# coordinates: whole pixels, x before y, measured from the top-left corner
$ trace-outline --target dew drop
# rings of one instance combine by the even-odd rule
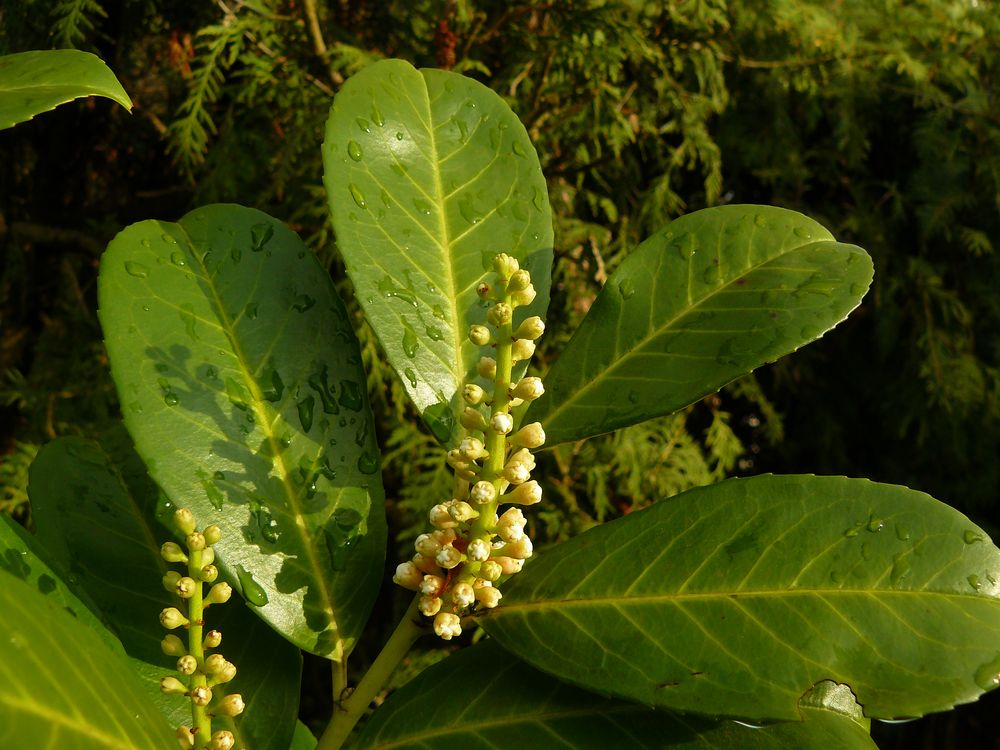
[[[272,368],[269,373],[265,373],[261,390],[263,398],[270,402],[278,402],[282,397],[284,390],[284,384],[277,370]]]
[[[357,382],[346,380],[340,380],[340,393],[339,404],[349,410],[357,412],[361,410],[363,406],[363,397],[361,388]]]
[[[808,230],[802,227],[795,227],[793,230],[793,234],[798,237],[805,240],[811,239],[812,235]]]
[[[242,256],[242,250],[235,246],[230,249],[230,255],[234,263],[240,263]]]
[[[523,144],[519,141],[514,141],[512,145],[512,150],[515,155],[523,157],[527,155],[527,151]]]
[[[395,134],[395,138],[400,141],[404,139],[404,135],[402,131],[397,131]]]
[[[130,275],[139,278],[146,278],[148,275],[148,268],[144,265],[135,261],[126,261],[124,265],[126,272]]]
[[[171,255],[171,262],[175,265],[179,267],[183,267],[187,265],[187,261],[185,255],[180,251],[174,251]]]
[[[432,211],[433,207],[429,202],[421,198],[414,198],[412,202],[417,211],[424,215],[430,215]]]
[[[351,183],[349,186],[349,191],[356,205],[361,208],[365,208],[367,204],[361,191],[356,184]]]
[[[316,303],[315,299],[306,294],[301,294],[296,296],[295,301],[292,306],[298,312],[303,313],[312,308]]]
[[[262,607],[268,603],[268,595],[262,586],[256,581],[251,573],[244,566],[237,566],[238,577],[242,590],[244,598],[248,603],[258,607]]]
[[[467,195],[459,202],[459,211],[463,218],[470,224],[478,224],[482,219],[481,213],[477,211],[473,204],[471,197]]]
[[[377,471],[379,463],[377,457],[368,452],[364,452],[359,457],[357,461],[357,466],[359,471],[365,474],[373,474]]]
[[[373,103],[371,115],[372,119],[376,126],[383,127],[385,123],[384,119],[380,110]]]
[[[422,417],[425,423],[431,431],[434,436],[442,443],[447,443],[450,438],[454,428],[454,414],[449,404],[445,402],[439,402],[429,407],[423,412]]]
[[[963,534],[963,541],[967,544],[972,544],[978,542],[984,542],[984,537],[979,533],[973,530],[966,530]]]
[[[259,312],[259,306],[257,302],[252,302],[247,304],[244,313],[246,317],[250,320],[256,320],[258,316]]]
[[[418,347],[418,339],[412,327],[408,322],[404,320],[404,333],[402,341],[402,347],[407,357],[411,359],[415,357],[416,351]]]
[[[344,570],[348,551],[361,534],[362,515],[355,510],[347,508],[337,508],[324,526],[325,541],[332,565],[335,570]]]
[[[852,538],[858,536],[863,525],[863,523],[859,522],[853,526],[846,529],[843,533],[845,537]]]
[[[407,368],[404,370],[404,374],[410,384],[411,388],[416,388],[417,384],[417,379],[415,371],[411,368]]]
[[[630,299],[635,293],[634,283],[632,279],[627,277],[618,283],[618,289],[621,295],[625,299]]]
[[[164,396],[163,400],[166,405],[172,407],[178,405],[179,399],[173,391],[168,391]]]
[[[311,429],[313,422],[313,416],[315,405],[315,397],[310,395],[296,403],[299,420],[304,432],[308,433]]]
[[[850,295],[857,297],[863,296],[868,290],[868,285],[863,283],[853,283],[850,288]]]
[[[168,244],[177,245],[177,240],[172,235],[165,233],[161,234],[161,239]]]
[[[352,140],[348,142],[348,153],[351,159],[357,162],[363,158],[363,152],[361,146],[356,141]]]
[[[261,252],[274,234],[274,229],[273,225],[265,223],[261,223],[251,226],[251,248],[253,252]]]
[[[884,520],[873,515],[871,515],[867,524],[867,531],[874,533],[878,533],[884,528],[885,524]]]
[[[890,575],[891,585],[896,586],[905,578],[910,575],[911,569],[911,565],[908,552],[902,552],[895,555],[893,559],[893,564]]]
[[[720,271],[718,265],[712,262],[703,272],[702,277],[705,283],[713,284],[718,282],[720,277]]]
[[[541,188],[535,187],[533,192],[532,205],[539,211],[544,211],[547,205],[547,197]]]
[[[909,529],[905,526],[897,524],[895,528],[896,537],[901,541],[906,541],[910,539],[910,533]]]
[[[364,118],[358,117],[355,121],[359,128],[363,131],[367,133],[371,133],[370,123]]]
[[[982,589],[982,584],[978,576],[974,574],[970,574],[966,579],[972,589],[978,592]]]

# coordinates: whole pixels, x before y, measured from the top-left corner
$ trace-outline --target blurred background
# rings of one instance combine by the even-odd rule
[[[502,95],[526,125],[539,153],[555,217],[554,295],[539,369],[556,357],[609,274],[642,239],[683,212],[726,203],[767,203],[802,211],[829,227],[838,239],[866,247],[876,262],[875,286],[847,321],[819,341],[675,415],[541,454],[548,500],[534,519],[534,537],[551,543],[690,487],[768,471],[850,475],[909,485],[958,508],[993,534],[1000,528],[1000,104],[1000,4],[991,0],[771,0],[501,2],[488,0],[0,0],[0,54],[68,46],[95,52],[113,69],[136,104],[131,116],[104,99],[79,100],[0,134],[0,510],[31,526],[26,471],[39,445],[60,435],[101,433],[119,418],[96,315],[96,272],[103,246],[128,223],[148,218],[172,221],[205,202],[235,202],[260,208],[290,224],[323,260],[355,315],[383,450],[390,525],[402,550],[449,485],[440,450],[418,420],[353,301],[328,218],[319,147],[331,99],[347,76],[380,58],[393,57],[468,74]],[[972,706],[907,724],[872,727],[882,748],[1000,747],[999,697],[991,694]],[[325,665],[311,661],[302,699],[304,720],[324,719]],[[363,668],[384,635],[373,631],[351,668]],[[434,651],[415,654],[411,669],[442,657]]]

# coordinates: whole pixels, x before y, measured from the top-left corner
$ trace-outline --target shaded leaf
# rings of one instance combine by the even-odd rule
[[[378,456],[357,341],[328,276],[302,242],[281,223],[260,212],[238,206],[216,205],[190,212],[176,224],[148,220],[127,228],[112,241],[102,260],[99,284],[100,316],[127,427],[152,476],[174,503],[191,507],[202,525],[217,523],[225,533],[217,549],[223,567],[256,611],[297,646],[337,660],[351,648],[365,621],[380,583],[385,534]]]
[[[0,57],[0,130],[31,119],[36,115],[53,109],[59,105],[80,98],[95,95],[109,98],[131,111],[131,101],[115,76],[102,60],[91,53],[67,49],[24,52]]]
[[[348,80],[334,100],[323,146],[325,181],[339,246],[365,314],[413,401],[438,438],[447,443],[454,419],[441,420],[441,409],[454,416],[460,383],[473,369],[481,353],[467,338],[469,325],[485,321],[485,311],[476,292],[495,254],[506,251],[529,269],[538,295],[532,305],[518,310],[518,315],[544,314],[548,301],[552,255],[551,211],[537,156],[522,124],[498,94],[468,77],[436,69],[417,70],[399,59],[374,63]]]
[[[358,750],[375,750],[459,747],[469,750],[596,748],[636,749],[685,748],[824,750],[828,748],[875,748],[866,730],[852,720],[829,711],[813,708],[803,709],[803,722],[784,723],[756,729],[728,721],[719,721],[652,710],[647,707],[605,698],[569,685],[536,670],[506,652],[492,640],[458,652],[428,669],[394,694],[374,715],[354,747]],[[475,690],[459,706],[440,699],[440,686],[467,684]]]
[[[901,487],[836,477],[762,476],[695,489],[589,531],[551,550],[510,582],[501,607],[481,617],[483,628],[536,667],[573,682],[651,705],[754,719],[796,719],[800,697],[825,679],[849,686],[869,718],[912,717],[971,701],[1000,682],[1000,551],[964,515],[924,494]]]
[[[641,244],[611,276],[577,331],[545,378],[546,393],[529,407],[525,420],[543,422],[549,445],[603,433],[678,410],[765,363],[770,362],[818,338],[843,320],[865,294],[874,275],[871,260],[861,248],[837,242],[823,226],[793,211],[765,206],[720,206],[681,217]]]
[[[0,705],[0,746],[7,748],[64,747],[82,750],[175,750],[174,733],[156,708],[142,692],[123,655],[111,651],[98,634],[21,579],[0,570]]]

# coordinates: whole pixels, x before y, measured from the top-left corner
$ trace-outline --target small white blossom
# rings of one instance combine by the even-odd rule
[[[488,560],[481,565],[480,570],[480,575],[485,579],[489,581],[497,581],[503,573],[503,570],[500,564],[494,560]]]
[[[427,596],[435,597],[440,595],[444,588],[445,584],[444,578],[434,575],[425,575],[419,587],[420,592]]]
[[[198,669],[198,661],[194,656],[187,654],[178,659],[176,666],[178,672],[184,675],[191,675]]]
[[[460,619],[457,615],[451,613],[441,612],[435,617],[434,624],[434,632],[444,640],[449,640],[462,634]]]
[[[483,587],[475,590],[475,598],[486,608],[493,608],[497,606],[502,596],[501,592],[497,589],[493,587]]]
[[[476,562],[483,562],[489,559],[492,551],[489,542],[480,538],[472,540],[469,544],[466,553],[469,560]]]
[[[418,605],[419,610],[426,616],[434,616],[439,612],[443,603],[440,597],[425,595],[420,598]]]
[[[513,428],[513,419],[510,414],[501,412],[492,416],[489,427],[496,433],[505,435],[511,432]]]
[[[501,496],[501,502],[522,505],[531,505],[536,504],[541,501],[542,495],[542,491],[537,481],[532,480],[522,484],[509,493]]]
[[[513,542],[521,539],[524,535],[524,530],[527,520],[519,508],[510,508],[501,516],[496,526],[496,533],[506,542]]]
[[[511,305],[501,302],[493,306],[487,313],[487,320],[494,326],[498,328],[511,323],[513,312]]]
[[[444,529],[456,527],[457,523],[451,517],[448,506],[444,504],[437,504],[430,509],[429,518],[431,525],[438,529]]]
[[[517,385],[511,391],[511,396],[529,401],[539,398],[544,392],[544,387],[541,379],[533,376],[529,376],[521,379]]]
[[[503,555],[516,559],[521,560],[529,558],[533,552],[533,546],[529,536],[522,536],[521,538],[507,543],[500,551]]]
[[[463,560],[464,555],[459,550],[452,546],[444,546],[437,554],[435,559],[438,565],[446,569],[452,569],[458,566]]]
[[[425,533],[418,536],[414,543],[414,547],[417,552],[423,555],[430,557],[435,556],[440,549],[442,544],[430,534]]]
[[[450,545],[458,537],[453,527],[448,529],[443,529],[435,530],[432,534],[433,538],[442,546]]]
[[[398,564],[393,580],[397,584],[405,588],[412,590],[417,590],[420,585],[424,574],[410,561]]]
[[[190,692],[190,697],[193,703],[198,706],[207,706],[212,701],[213,693],[211,689],[205,686],[200,686],[193,688]]]
[[[483,442],[476,438],[468,437],[463,439],[458,449],[461,455],[469,461],[474,461],[481,458],[488,457],[488,453],[485,449]]]
[[[207,746],[209,750],[232,750],[235,743],[235,738],[233,734],[226,730],[219,730],[212,735],[209,745]]]
[[[464,582],[460,582],[453,587],[451,592],[452,598],[452,602],[460,609],[464,608],[472,604],[475,600],[475,593],[473,587],[469,584]]]
[[[465,522],[477,518],[480,514],[470,504],[463,501],[458,501],[449,507],[449,512],[452,518],[458,522]]]
[[[511,575],[520,572],[523,568],[523,559],[516,559],[512,557],[502,556],[496,556],[491,559],[500,566],[503,575]]]
[[[424,556],[417,553],[412,559],[413,564],[421,571],[426,574],[435,575],[441,572],[439,567],[433,558]]]
[[[484,481],[479,481],[473,487],[469,495],[473,501],[481,505],[493,502],[497,495],[496,489],[492,483]]]
[[[535,349],[535,343],[527,339],[516,339],[512,345],[511,355],[514,362],[529,360],[534,355]]]
[[[511,438],[511,442],[522,447],[532,449],[537,448],[544,444],[545,440],[545,434],[540,422],[534,422],[524,426]]]

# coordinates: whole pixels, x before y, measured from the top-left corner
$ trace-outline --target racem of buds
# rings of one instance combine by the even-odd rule
[[[540,397],[544,392],[544,387],[540,378],[530,376],[524,378],[511,390],[510,395],[514,398],[519,398],[528,401],[534,400]]]

